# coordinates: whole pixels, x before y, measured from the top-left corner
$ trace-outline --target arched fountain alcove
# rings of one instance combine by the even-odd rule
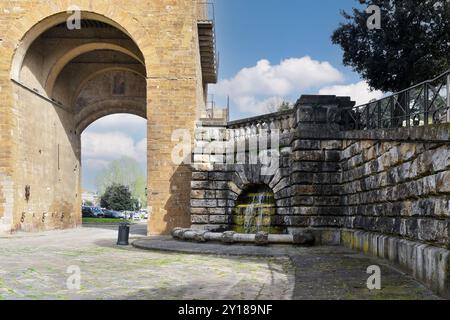
[[[246,234],[252,234],[260,232],[264,232],[270,234],[276,234],[283,233],[283,229],[277,226],[276,219],[277,211],[275,197],[274,193],[271,188],[264,184],[256,184],[246,187],[238,198],[235,206],[232,211],[232,222],[231,229],[237,233]]]

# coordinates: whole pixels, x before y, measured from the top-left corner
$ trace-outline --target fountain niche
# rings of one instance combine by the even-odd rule
[[[282,228],[275,226],[276,204],[274,194],[268,186],[264,185],[255,185],[250,187],[239,197],[233,210],[232,223],[232,231],[242,234],[255,234],[259,232],[263,232],[269,234],[278,234],[283,233]]]
[[[254,185],[247,188],[236,201],[236,205],[232,211],[232,219],[227,231],[212,230],[204,229],[192,229],[176,228],[171,232],[174,239],[183,241],[208,242],[221,242],[228,245],[237,243],[254,244],[258,245],[281,244],[310,245],[314,243],[314,235],[307,230],[292,234],[285,232],[286,230],[277,223],[277,210],[275,198],[273,191],[267,185]]]

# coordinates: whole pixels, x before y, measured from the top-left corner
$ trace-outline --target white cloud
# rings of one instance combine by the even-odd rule
[[[344,76],[328,62],[322,62],[312,59],[308,56],[300,58],[294,58],[283,60],[277,65],[273,65],[267,60],[261,60],[257,62],[256,66],[242,69],[231,79],[222,80],[214,87],[213,91],[217,94],[223,96],[229,95],[232,100],[237,106],[241,112],[256,114],[265,112],[275,102],[280,102],[292,95],[300,95],[303,91],[342,81]]]
[[[347,85],[338,85],[326,87],[319,90],[319,94],[322,95],[350,96],[352,100],[356,102],[356,105],[362,105],[367,103],[373,99],[377,100],[383,98],[384,96],[383,92],[379,91],[371,91],[369,85],[365,81],[361,81],[356,83]]]
[[[144,168],[147,160],[147,144],[146,135],[147,131],[146,120],[134,115],[126,114],[117,114],[101,118],[92,124],[82,135],[82,156],[83,176],[82,181],[85,188],[95,189],[95,178],[98,172],[106,167],[112,161],[124,157],[130,157],[137,160]]]
[[[109,161],[100,159],[85,159],[83,165],[84,167],[89,168],[93,170],[100,170],[106,167],[109,163]]]
[[[241,96],[234,99],[234,102],[239,106],[244,107],[240,110],[244,112],[249,112],[255,114],[264,114],[276,112],[278,106],[285,100],[281,97],[275,96],[260,100],[253,96]]]
[[[131,157],[141,163],[145,163],[147,159],[146,144],[146,138],[136,143],[131,136],[121,132],[109,132],[105,133],[85,132],[82,136],[82,154],[85,166],[95,170],[103,167],[113,160],[123,157]]]
[[[143,139],[137,143],[135,147],[137,156],[139,162],[145,162],[147,159],[147,139]]]

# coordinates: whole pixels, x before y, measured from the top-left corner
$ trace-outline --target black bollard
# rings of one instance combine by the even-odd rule
[[[119,225],[118,238],[118,240],[117,245],[124,246],[128,246],[129,244],[129,237],[130,227],[127,223],[123,223]]]

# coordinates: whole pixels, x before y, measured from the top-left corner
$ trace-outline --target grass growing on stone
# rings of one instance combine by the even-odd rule
[[[83,224],[120,224],[125,222],[126,223],[134,224],[134,221],[130,220],[117,219],[107,218],[83,218],[82,220]]]

